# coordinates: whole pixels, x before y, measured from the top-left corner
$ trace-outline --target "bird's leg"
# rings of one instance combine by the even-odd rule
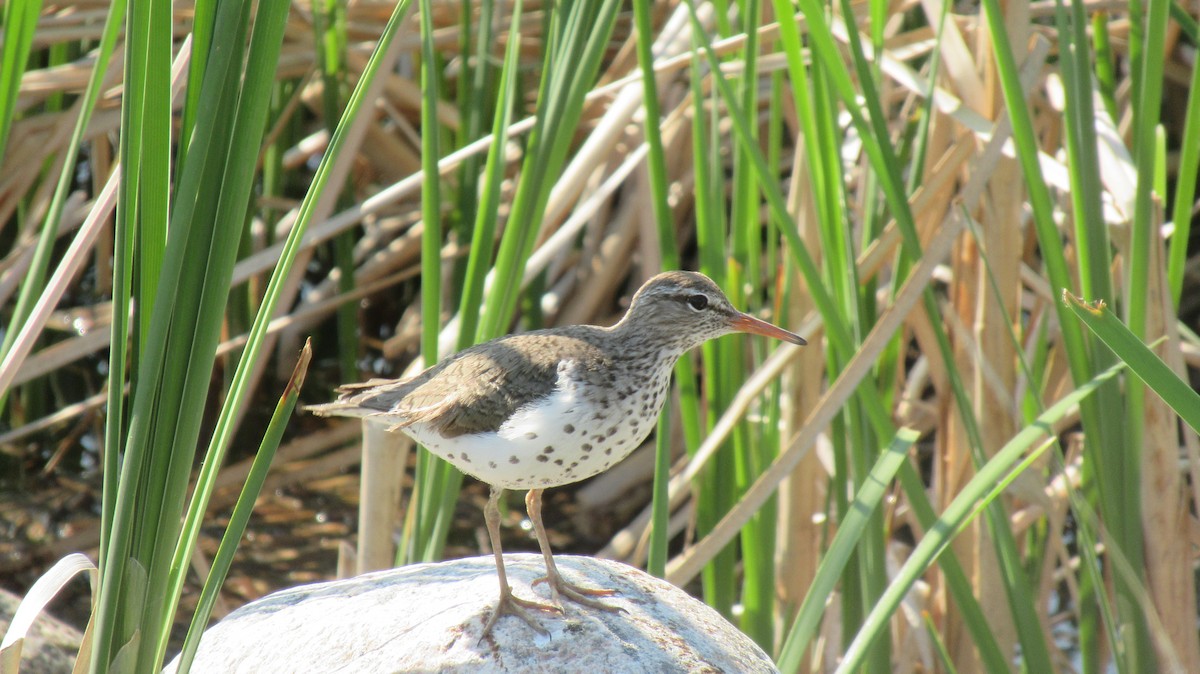
[[[500,597],[496,608],[486,623],[480,637],[481,640],[488,635],[500,616],[506,613],[514,615],[520,618],[536,631],[545,635],[550,634],[524,609],[533,609],[561,613],[561,609],[554,606],[521,599],[514,595],[507,579],[500,538],[500,515],[498,505],[503,489],[492,487],[490,495],[485,511],[485,518],[494,555],[500,584]]]
[[[547,576],[536,580],[534,584],[545,581],[551,587],[554,603],[561,603],[560,595],[590,607],[615,612],[624,610],[595,600],[590,597],[614,595],[616,591],[609,589],[594,589],[581,587],[568,582],[558,572],[542,519],[542,489],[531,489],[526,496],[527,511],[534,528],[545,562],[547,570]]]

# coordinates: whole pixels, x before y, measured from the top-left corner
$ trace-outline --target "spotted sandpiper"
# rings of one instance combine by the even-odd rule
[[[708,340],[734,332],[757,334],[804,345],[802,337],[736,310],[712,279],[695,272],[667,272],[653,277],[640,288],[622,320],[610,328],[582,325],[546,329],[498,338],[456,353],[416,376],[401,380],[377,380],[343,386],[338,401],[308,408],[319,415],[368,417],[405,433],[443,459],[492,486],[485,514],[500,583],[500,601],[485,625],[481,637],[489,633],[501,614],[516,614],[538,632],[546,633],[526,608],[561,613],[562,597],[601,610],[621,610],[592,598],[614,594],[609,590],[584,588],[568,582],[558,573],[540,514],[543,489],[579,481],[602,472],[629,455],[650,433],[665,401],[671,372],[680,355]],[[528,489],[526,507],[544,557],[553,606],[515,597],[507,580],[501,548],[498,503],[504,489]]]

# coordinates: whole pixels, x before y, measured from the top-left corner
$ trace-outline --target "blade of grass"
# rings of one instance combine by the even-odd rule
[[[723,217],[725,212],[724,189],[718,112],[719,108],[713,94],[704,91],[702,61],[692,57],[690,65],[690,83],[692,103],[692,137],[695,202],[696,236],[700,269],[721,286],[726,287],[726,261]],[[701,580],[704,600],[727,617],[731,617],[733,580],[732,558],[727,554],[719,557],[715,555],[703,566]],[[698,535],[706,535],[719,520],[722,501],[719,497],[717,476],[721,474],[723,458],[716,458],[711,467],[698,475],[694,481],[697,496],[696,513],[696,530]],[[709,342],[701,348],[704,376],[710,390],[719,390],[719,344]],[[695,427],[684,426],[685,446],[694,457],[700,446],[699,433],[705,422],[698,418]],[[693,7],[691,11],[691,38],[694,51],[700,47],[704,31]],[[723,446],[718,446],[712,456],[724,455]],[[708,418],[708,431],[712,431],[713,419]],[[713,69],[715,60],[710,60],[708,68]]]
[[[440,175],[436,167],[440,156],[440,126],[436,117],[440,91],[437,56],[433,42],[432,3],[428,0],[422,0],[419,7],[421,46],[421,155],[422,171],[427,178],[421,193],[421,210],[423,226],[421,252],[421,351],[424,363],[431,366],[439,360],[438,343],[441,321],[442,271],[441,267],[442,229]],[[453,502],[462,478],[448,463],[423,450],[419,457],[418,476],[424,476],[430,471],[438,477],[431,483],[420,479],[417,483],[418,516],[422,522],[432,522],[433,526],[424,533],[427,540],[442,541],[448,533]],[[425,557],[422,561],[432,561],[433,557]]]
[[[356,86],[350,96],[340,122],[336,127],[299,210],[295,223],[288,235],[250,331],[221,412],[187,512],[172,566],[175,570],[169,595],[175,602],[182,587],[187,563],[191,558],[211,496],[215,488],[219,469],[232,442],[237,412],[248,400],[254,365],[260,359],[270,324],[303,244],[304,236],[313,219],[317,204],[328,187],[336,158],[340,156],[353,122],[361,113],[383,62],[390,62],[388,51],[395,47],[395,33],[412,1],[408,0],[397,4],[389,21]]]
[[[1104,586],[1104,577],[1097,558],[1094,536],[1098,530],[1097,519],[1086,499],[1067,481],[1069,503],[1076,519],[1075,534],[1079,539],[1082,576],[1082,585]],[[1010,328],[1009,333],[1022,372],[1030,383],[1038,383],[1037,373],[1046,371],[1044,360],[1050,345],[1045,343],[1045,324],[1039,338],[1038,351],[1031,366],[1020,347],[1020,337]],[[1116,623],[1112,618],[1113,613],[1107,596],[1101,592],[1095,595],[1109,643],[1117,643]],[[1031,421],[1039,414],[1045,413],[1045,406],[1039,385],[1032,385],[1030,389],[1026,419]],[[1000,293],[996,277],[986,252],[979,256],[983,261],[992,293]],[[978,225],[964,209],[961,217],[970,225],[971,233],[979,241]],[[1015,326],[1015,322],[1006,311],[1004,315],[1004,325]],[[1062,450],[1055,456],[1058,467],[1062,467]],[[1081,620],[1081,628],[1086,623]],[[1093,624],[1090,630],[1096,630]]]
[[[887,632],[889,619],[913,584],[948,547],[953,537],[986,500],[988,494],[996,495],[993,486],[1008,476],[1020,462],[1023,455],[1047,437],[1054,437],[1053,426],[1085,398],[1114,377],[1125,367],[1117,364],[1065,396],[1051,407],[1032,424],[1018,433],[984,465],[952,501],[914,549],[856,635],[838,666],[837,672],[856,672],[862,665],[872,642]]]
[[[268,95],[271,87],[264,85],[235,100],[245,83],[257,84],[255,72],[274,73],[275,59],[252,64],[243,83],[244,41],[249,7],[222,6],[217,15],[218,36],[237,48],[215,49],[205,76],[196,132],[197,149],[179,169],[179,184],[162,277],[147,334],[134,361],[133,412],[126,437],[110,450],[126,449],[113,516],[112,543],[101,563],[102,573],[94,671],[106,671],[115,660],[126,658],[133,669],[156,669],[161,663],[160,635],[172,621],[163,602],[170,575],[170,562],[178,537],[187,482],[211,374],[232,267],[251,185],[248,177],[255,163],[264,123],[260,114],[253,132],[255,101]],[[272,28],[281,36],[287,2],[261,3],[251,49],[259,49],[259,34]],[[146,588],[127,584],[124,568],[144,568]],[[129,253],[133,242],[130,203],[120,238]],[[145,258],[124,257],[117,277],[128,277]],[[138,110],[132,103],[125,125],[136,120]],[[140,128],[125,126],[123,136],[138,134]],[[130,652],[131,635],[138,635],[138,645]],[[244,170],[242,181],[222,183],[239,175]],[[116,305],[114,312],[127,312],[127,305]],[[165,152],[167,148],[148,145],[148,149]],[[203,194],[220,195],[216,199],[199,197]],[[156,597],[148,604],[139,597]]]
[[[4,39],[0,46],[0,160],[4,157],[8,139],[15,113],[15,109],[21,82],[27,63],[42,6],[42,0],[26,0],[5,2],[2,25]]]
[[[1092,14],[1091,21],[1093,48],[1096,58],[1096,77],[1100,97],[1108,114],[1111,119],[1118,119],[1118,111],[1116,101],[1117,76],[1114,56],[1112,51],[1107,23],[1110,15],[1105,11],[1098,11]]]
[[[1200,432],[1200,394],[1177,375],[1119,319],[1111,312],[1102,300],[1088,303],[1064,290],[1062,298],[1064,303],[1085,326],[1108,345],[1139,379],[1163,399],[1193,430]]]
[[[857,546],[888,488],[913,444],[919,439],[919,434],[911,429],[902,428],[877,460],[856,494],[853,502],[839,522],[837,532],[827,549],[808,592],[784,641],[777,663],[781,671],[790,672],[801,671],[801,658],[815,634],[828,598],[833,592],[851,555]]]
[[[782,229],[789,238],[790,251],[804,274],[814,301],[826,322],[834,357],[848,359],[854,344],[840,314],[826,293],[812,259],[791,227]],[[1036,662],[1048,662],[1047,646],[1036,626],[1031,605],[1021,599],[1027,594],[1020,575],[1011,574],[1014,584],[1006,587],[1010,592],[1010,608],[1020,614],[1015,620],[1025,640],[1026,657]],[[821,24],[824,34],[813,32],[821,22],[806,12],[810,25],[810,35],[823,41],[830,55],[828,59],[839,89],[864,137],[873,133],[853,110],[857,104],[849,78],[832,43],[828,29]],[[789,221],[782,199],[760,154],[749,140],[750,134],[741,122],[743,117],[735,113],[730,116],[739,141],[752,148],[755,168],[759,173],[767,201],[773,215],[783,222]],[[907,200],[893,198],[900,193],[894,189],[885,189],[904,236],[905,244],[915,257],[920,250]],[[971,437],[973,449],[979,450],[978,429],[970,413],[972,409],[960,379],[950,378],[962,420]],[[973,620],[968,622],[989,667],[996,667],[1004,660],[995,656],[996,647],[985,625]],[[877,397],[865,390],[859,393],[863,398],[866,415],[877,432],[891,425]],[[1002,550],[1001,559],[1011,566],[1016,560],[1011,535],[1005,536],[1005,520],[1000,513],[993,513],[990,520],[998,525],[995,542]],[[954,576],[950,584],[957,600],[964,610],[977,616],[976,604],[962,582],[963,578],[952,562],[948,576]],[[863,145],[881,166],[884,187],[897,181],[897,170],[885,161],[887,153],[879,147],[883,143],[877,141]],[[950,372],[955,372],[949,341],[940,323],[932,322],[940,353]],[[925,510],[925,495],[918,487],[918,483],[905,476],[904,487],[920,512]],[[722,76],[713,79],[726,106],[735,112],[738,105]],[[925,310],[932,317],[940,312],[931,292],[927,288],[924,294]],[[873,651],[876,663],[882,663],[881,648]],[[718,70],[710,49],[707,54],[713,69]],[[694,10],[692,14],[693,26],[700,26]]]
[[[221,322],[229,296],[229,284],[238,251],[239,238],[254,183],[253,178],[265,128],[271,90],[287,18],[288,2],[274,0],[258,4],[245,57],[245,70],[233,70],[224,85],[239,87],[229,124],[228,150],[225,156],[210,164],[195,193],[177,191],[178,201],[203,200],[203,194],[220,194],[212,208],[198,207],[192,212],[191,229],[201,236],[211,227],[211,247],[203,273],[203,291],[196,306],[197,333],[192,339],[172,340],[167,348],[182,349],[190,362],[180,409],[202,411],[209,386]],[[152,603],[145,628],[141,661],[160,664],[165,654],[179,588],[190,555],[182,558],[179,551],[195,541],[181,540],[184,500],[201,417],[199,413],[180,415],[173,428],[160,426],[162,442],[194,448],[189,452],[172,451],[166,465],[166,488],[161,505],[165,516],[158,528],[150,571],[151,591],[168,601]],[[203,126],[209,118],[202,105],[196,121]],[[220,467],[220,457],[209,456],[208,462]],[[205,128],[193,137],[203,137]]]
[[[505,174],[505,150],[507,142],[506,130],[511,122],[519,63],[521,36],[519,29],[522,12],[522,0],[515,1],[510,14],[510,23],[503,65],[500,72],[499,97],[496,102],[490,143],[484,168],[484,186],[475,209],[475,222],[459,308],[461,322],[457,349],[465,348],[476,342],[486,274],[492,263],[492,252],[500,199],[500,190]]]
[[[810,416],[787,450],[768,471],[772,476],[760,478],[759,483],[778,482],[793,469],[799,459],[795,450],[811,445],[819,428],[823,429],[852,394],[862,397],[869,418],[878,436],[887,431],[895,434],[890,417],[880,403],[874,387],[857,386],[883,347],[873,342],[890,340],[903,316],[907,315],[937,266],[946,256],[961,226],[960,221],[952,218],[936,235],[887,314],[878,321],[858,352],[847,364],[818,407]],[[1009,658],[1001,652],[976,600],[966,576],[956,558],[950,555],[938,559],[953,597],[958,603],[988,671],[997,674],[1009,671]],[[756,487],[722,522],[710,535],[715,541],[702,540],[668,566],[668,580],[677,584],[689,582],[697,572],[697,560],[707,559],[706,549],[724,545],[741,526],[741,515],[748,508],[761,507],[761,501]],[[927,529],[933,526],[936,516],[927,496],[922,478],[911,465],[903,463],[900,470],[901,483],[921,526]],[[691,463],[711,454],[709,446],[714,438],[708,438]],[[840,316],[833,314],[825,326],[827,331],[840,330]],[[820,298],[824,292],[823,287],[812,288],[813,298]],[[825,406],[833,401],[833,411]],[[690,464],[687,474],[695,474]]]
[[[619,4],[616,0],[593,0],[554,6],[550,23],[561,27],[551,33],[537,102],[538,116],[530,136],[508,223],[496,262],[494,278],[487,300],[481,327],[481,338],[490,338],[504,334],[517,303],[523,266],[533,247],[553,181],[547,178],[558,174],[570,146],[572,133],[580,117],[585,94],[592,86],[616,18]]]
[[[728,287],[735,302],[747,310],[753,310],[761,296],[764,227],[759,215],[761,200],[751,157],[746,149],[739,148],[733,155],[733,191],[730,202],[731,271],[737,271],[737,278],[731,278]],[[775,583],[774,566],[775,503],[771,502],[749,521],[739,536],[742,565],[740,628],[767,652],[773,652]],[[739,26],[746,36],[738,81],[741,109],[755,116],[759,108],[759,28],[762,10],[759,2],[743,0],[737,4]],[[742,495],[775,456],[778,446],[752,441],[752,424],[742,423],[735,431],[733,438],[733,502]],[[710,397],[720,410],[727,406],[746,377],[746,358],[722,359],[728,369],[720,390]],[[745,353],[754,341],[741,335],[726,339],[723,347],[735,353]],[[755,143],[762,144],[758,121],[750,118],[747,122]]]
[[[698,212],[696,236],[702,270],[727,291],[736,284],[731,279],[737,271],[731,263],[727,248],[729,207],[725,177],[720,102],[715,91],[702,94],[700,68],[694,68],[694,99],[698,107],[696,119],[707,119],[707,124],[699,124],[692,143],[700,143],[696,156],[705,158],[698,162],[713,167],[705,172],[707,182],[702,190],[697,180],[697,195],[707,207],[702,221]],[[696,533],[706,536],[735,502],[733,479],[735,475],[730,453],[740,430],[736,426],[729,430],[729,441],[721,444],[713,455],[711,467],[701,474],[698,484]],[[729,544],[711,555],[702,572],[702,584],[705,601],[729,619],[733,619],[733,605],[736,600],[736,550]],[[729,372],[726,366],[733,352],[725,339],[704,344],[702,348],[706,404],[718,408],[728,407],[730,401],[727,394]],[[705,33],[699,30],[693,14],[693,44],[700,45]],[[715,58],[709,61],[710,72],[720,72]],[[725,14],[717,9],[717,24],[721,27]],[[712,431],[713,417],[708,416],[706,426]],[[698,446],[689,442],[689,448]]]
[[[43,289],[45,276],[52,254],[64,207],[77,168],[73,161],[64,161],[62,166],[55,191],[41,229],[35,251],[10,318],[9,326],[23,325],[30,315],[34,302]],[[78,156],[84,133],[90,121],[109,65],[126,7],[126,0],[114,0],[109,8],[92,72],[82,98],[76,105],[79,115],[64,156],[69,158]],[[18,333],[16,329],[7,329],[0,347],[0,361],[8,354]],[[7,400],[7,390],[0,394],[0,410]],[[3,158],[3,139],[6,133],[0,131],[0,158]],[[32,6],[40,3],[11,3],[5,12],[12,11],[11,5],[27,4]],[[10,47],[6,41],[5,51]]]
[[[189,63],[188,85],[181,113],[180,129],[175,166],[186,166],[188,152],[190,148],[199,107],[201,103],[201,91],[203,76],[208,67],[218,4],[216,0],[197,0],[194,5],[191,35],[194,53]]]
[[[1140,522],[1136,465],[1136,452],[1129,451],[1132,430],[1125,427],[1129,425],[1129,409],[1115,384],[1110,388],[1100,390],[1094,400],[1085,400],[1080,408],[1085,434],[1095,445],[1094,460],[1085,462],[1084,481],[1098,488],[1097,497],[1107,515],[1106,520],[1112,536],[1111,544],[1120,546],[1126,555],[1140,556]],[[993,51],[1002,90],[1013,127],[1013,139],[1026,180],[1041,256],[1051,287],[1070,288],[1074,283],[1066,267],[1062,239],[1054,220],[1052,202],[1037,159],[1037,136],[1033,128],[1027,103],[1021,90],[1013,52],[1009,43],[1004,15],[997,0],[983,0],[983,13],[995,47]],[[1073,381],[1079,384],[1114,361],[1110,352],[1094,342],[1085,341],[1080,327],[1068,317],[1066,307],[1055,304],[1055,309],[1062,327],[1064,346]],[[1085,671],[1099,671],[1098,640],[1095,629],[1093,593],[1103,589],[1085,585],[1081,609],[1081,633]],[[1152,657],[1143,622],[1138,616],[1132,616],[1134,648],[1139,657]],[[1136,599],[1130,596],[1132,589],[1118,578],[1117,592],[1125,606],[1137,607]],[[1092,280],[1102,284],[1105,271],[1090,266]],[[1140,49],[1131,30],[1131,58],[1137,59]],[[1147,663],[1143,662],[1134,669],[1142,670]],[[1142,95],[1135,92],[1134,100]]]
[[[648,148],[647,167],[650,186],[652,214],[657,227],[659,251],[666,269],[677,269],[680,264],[674,232],[673,217],[667,199],[669,186],[660,126],[660,110],[652,49],[653,35],[649,0],[635,0],[633,4],[638,64],[642,74],[644,116],[643,132]],[[669,498],[667,492],[670,479],[670,414],[662,414],[656,432],[655,465],[652,501],[653,514],[647,561],[647,572],[663,578],[668,557]],[[680,390],[686,425],[697,421],[694,367],[688,359],[683,359],[677,364],[675,374]]]
[[[1184,273],[1191,231],[1192,211],[1194,205],[1197,176],[1200,171],[1200,68],[1192,68],[1183,133],[1179,146],[1179,160],[1176,178],[1172,218],[1173,230],[1170,242],[1168,269],[1168,284],[1175,306],[1179,307],[1184,281]]]
[[[127,371],[137,372],[136,359],[140,357],[140,349],[129,354],[131,330],[129,321],[135,260],[135,224],[136,206],[123,200],[134,196],[117,198],[117,224],[114,236],[113,291],[113,311],[110,339],[108,407],[103,460],[104,482],[101,528],[105,535],[101,543],[99,599],[95,617],[95,653],[90,665],[92,671],[104,671],[119,658],[133,658],[137,647],[128,641],[135,632],[136,620],[131,616],[140,605],[144,592],[145,567],[130,558],[139,524],[135,523],[130,496],[141,478],[143,453],[137,449],[130,451],[128,440],[130,429],[125,415],[124,386]],[[190,52],[190,43],[186,42],[176,62],[187,64]],[[123,103],[122,124],[128,122]],[[125,611],[129,617],[118,618],[118,611]],[[121,185],[125,183],[126,172],[122,170]],[[124,470],[120,459],[123,448],[124,452]],[[126,195],[137,194],[127,190]]]
[[[8,623],[0,645],[0,669],[15,674],[19,671],[20,659],[23,643],[36,619],[69,581],[82,572],[89,572],[92,588],[96,587],[97,578],[96,567],[88,557],[81,553],[71,553],[59,560],[37,579],[22,598]]]
[[[128,6],[122,105],[122,129],[138,129],[137,133],[122,133],[120,139],[121,157],[125,169],[118,206],[118,219],[124,218],[129,224],[136,244],[132,251],[139,272],[132,287],[133,299],[140,309],[136,314],[133,338],[138,346],[147,342],[162,264],[168,217],[170,122],[169,69],[170,59],[170,2],[152,0]],[[162,35],[164,20],[167,26],[166,34]]]
[[[1150,248],[1158,231],[1153,201],[1153,181],[1155,161],[1155,134],[1160,118],[1165,46],[1169,0],[1150,0],[1145,16],[1144,54],[1133,73],[1133,150],[1137,176],[1129,250],[1129,278],[1125,296],[1129,299],[1123,310],[1129,330],[1140,338],[1145,338],[1149,307],[1153,305],[1149,300]],[[1125,395],[1124,451],[1114,457],[1118,457],[1120,499],[1115,502],[1102,501],[1106,523],[1121,547],[1121,553],[1134,560],[1143,557],[1141,471],[1142,446],[1145,417],[1144,400],[1145,390],[1139,381],[1127,381]],[[1121,621],[1131,627],[1125,660],[1133,671],[1151,671],[1156,669],[1156,657],[1145,616],[1141,613],[1136,597],[1138,584],[1117,576],[1115,584],[1121,607],[1127,610],[1120,613]]]
[[[870,83],[860,88],[873,133],[866,133],[868,154],[877,157],[873,165],[875,171],[866,176],[870,203],[866,215],[868,231],[876,227],[872,223],[877,179],[884,192],[892,194],[891,202],[899,204],[904,184],[900,179],[899,160],[892,148],[881,101],[876,94],[877,75],[866,60],[850,1],[841,0],[842,14],[848,25],[846,33],[858,82]],[[881,512],[868,530],[872,535],[859,539],[859,552],[851,558],[843,607],[843,631],[847,634],[857,628],[863,615],[876,602],[886,583],[884,527]],[[872,317],[864,314],[860,294],[870,288],[860,290],[848,221],[822,223],[822,237],[830,260],[827,268],[835,294],[854,330],[857,341]],[[844,480],[856,484],[863,479],[879,443],[871,434],[856,401],[845,409],[843,424],[846,444],[841,448]],[[890,643],[881,640],[873,651],[868,671],[884,673],[890,669]],[[906,223],[912,218],[905,204],[895,218]],[[897,271],[906,272],[909,265],[902,254]],[[849,507],[839,490],[840,508]],[[840,74],[830,72],[835,82]],[[876,32],[883,27],[871,23]],[[876,12],[877,3],[872,3],[871,8]]]
[[[269,423],[224,532],[192,617],[179,658],[178,672],[185,674],[189,671],[202,635],[230,568],[239,543],[245,531],[287,424],[291,417],[304,381],[312,354],[310,339],[305,344],[291,377]]]
[[[169,577],[166,582],[167,615],[173,615],[216,478],[232,440],[237,411],[243,407],[249,393],[247,379],[258,354],[266,327],[278,299],[279,283],[276,277],[289,271],[295,255],[294,247],[290,257],[285,250],[264,298],[233,377],[191,501],[183,518],[183,526],[174,545]],[[249,65],[244,79],[247,89],[255,94],[242,96],[238,103],[238,121],[234,128],[231,146],[254,149],[260,145],[270,103],[270,84],[274,78],[274,65],[278,59],[287,12],[287,2],[261,3],[250,44]],[[223,183],[229,186],[221,192],[216,216],[218,220],[238,222],[249,198],[257,151],[243,153],[227,166]],[[217,277],[228,279],[234,256],[229,255]],[[165,653],[168,631],[159,635],[159,650],[156,656],[160,661]],[[299,238],[305,229],[297,225],[290,234],[289,238]]]
[[[1081,0],[1071,0],[1069,12],[1062,0],[1056,2],[1056,23],[1059,35],[1066,36],[1068,48],[1060,52],[1062,78],[1066,88],[1065,107],[1066,145],[1071,182],[1070,194],[1076,234],[1075,241],[1080,250],[1080,278],[1084,292],[1101,297],[1112,297],[1113,290],[1110,273],[1111,247],[1102,210],[1102,191],[1095,125],[1096,115],[1093,105],[1093,90],[1086,30],[1088,26],[1085,9]]]
[[[459,27],[459,53],[470,57],[462,59],[462,68],[457,89],[457,105],[462,114],[462,121],[457,131],[456,145],[461,148],[484,135],[489,103],[497,104],[501,96],[493,89],[497,75],[493,52],[497,41],[496,30],[499,16],[495,0],[482,0],[478,5],[478,16],[473,12],[473,2],[463,0],[461,4]],[[476,208],[479,202],[479,188],[481,157],[472,154],[459,168],[457,182],[457,211],[454,215],[456,233],[465,239],[472,234],[472,228],[477,219]],[[460,288],[465,281],[465,259],[456,266],[455,279]],[[520,10],[515,6],[509,17],[511,34],[513,24],[519,24]],[[458,298],[446,298],[453,303]],[[496,110],[491,110],[493,120]]]
[[[346,10],[345,3],[329,0],[320,0],[313,5],[313,26],[318,69],[322,83],[321,92],[322,114],[327,131],[332,134],[339,119],[345,90]],[[343,303],[337,309],[337,347],[342,381],[352,381],[358,379],[358,308],[352,303]],[[335,236],[332,242],[332,257],[339,272],[337,279],[338,293],[345,295],[354,291],[355,269],[354,253],[355,233],[347,229]],[[340,193],[339,206],[346,207],[352,203],[347,187]]]
[[[514,199],[500,247],[478,334],[478,339],[489,339],[506,333],[521,292],[524,266],[533,248],[553,182],[548,177],[558,175],[571,144],[572,130],[577,126],[586,94],[592,85],[616,17],[619,3],[615,0],[593,0],[555,6],[546,16],[549,28],[537,106],[539,112],[530,135]],[[427,458],[418,467],[418,489],[427,490],[419,501],[415,535],[411,540],[422,548],[416,559],[429,560],[438,558],[444,545],[452,508],[462,476],[446,462]]]
[[[519,0],[513,7],[504,62],[493,121],[492,133],[485,166],[484,185],[478,204],[473,207],[475,222],[459,306],[460,324],[457,347],[466,348],[477,341],[484,285],[492,259],[493,241],[498,218],[501,186],[505,176],[507,136],[518,79],[521,4]],[[457,498],[461,477],[449,464],[426,452],[419,453],[414,490],[416,506],[405,520],[401,542],[397,549],[397,564],[433,559],[440,553],[438,530],[445,530],[452,497]],[[431,265],[440,263],[440,249],[429,252]],[[436,92],[426,89],[422,101],[433,99]],[[423,237],[423,258],[431,240]],[[434,353],[426,358],[436,359],[436,346]]]

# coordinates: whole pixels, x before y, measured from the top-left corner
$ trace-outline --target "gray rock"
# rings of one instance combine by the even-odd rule
[[[615,589],[619,594],[605,600],[625,610],[615,614],[567,602],[564,615],[545,613],[537,616],[550,636],[539,635],[517,617],[503,616],[485,640],[479,635],[496,602],[499,588],[492,556],[410,566],[281,591],[247,604],[205,631],[192,672],[524,672],[777,672],[766,653],[712,609],[676,587],[636,569],[614,561],[574,556],[555,556],[560,569],[568,579],[583,586]],[[517,596],[547,602],[549,592],[545,585],[530,586],[545,571],[539,554],[506,555],[509,580]],[[164,670],[174,674],[177,660]]]

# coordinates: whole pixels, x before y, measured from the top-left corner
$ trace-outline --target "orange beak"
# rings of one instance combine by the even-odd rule
[[[798,335],[746,314],[740,314],[729,323],[736,331],[764,336],[785,341],[802,346],[807,344],[806,340]]]

